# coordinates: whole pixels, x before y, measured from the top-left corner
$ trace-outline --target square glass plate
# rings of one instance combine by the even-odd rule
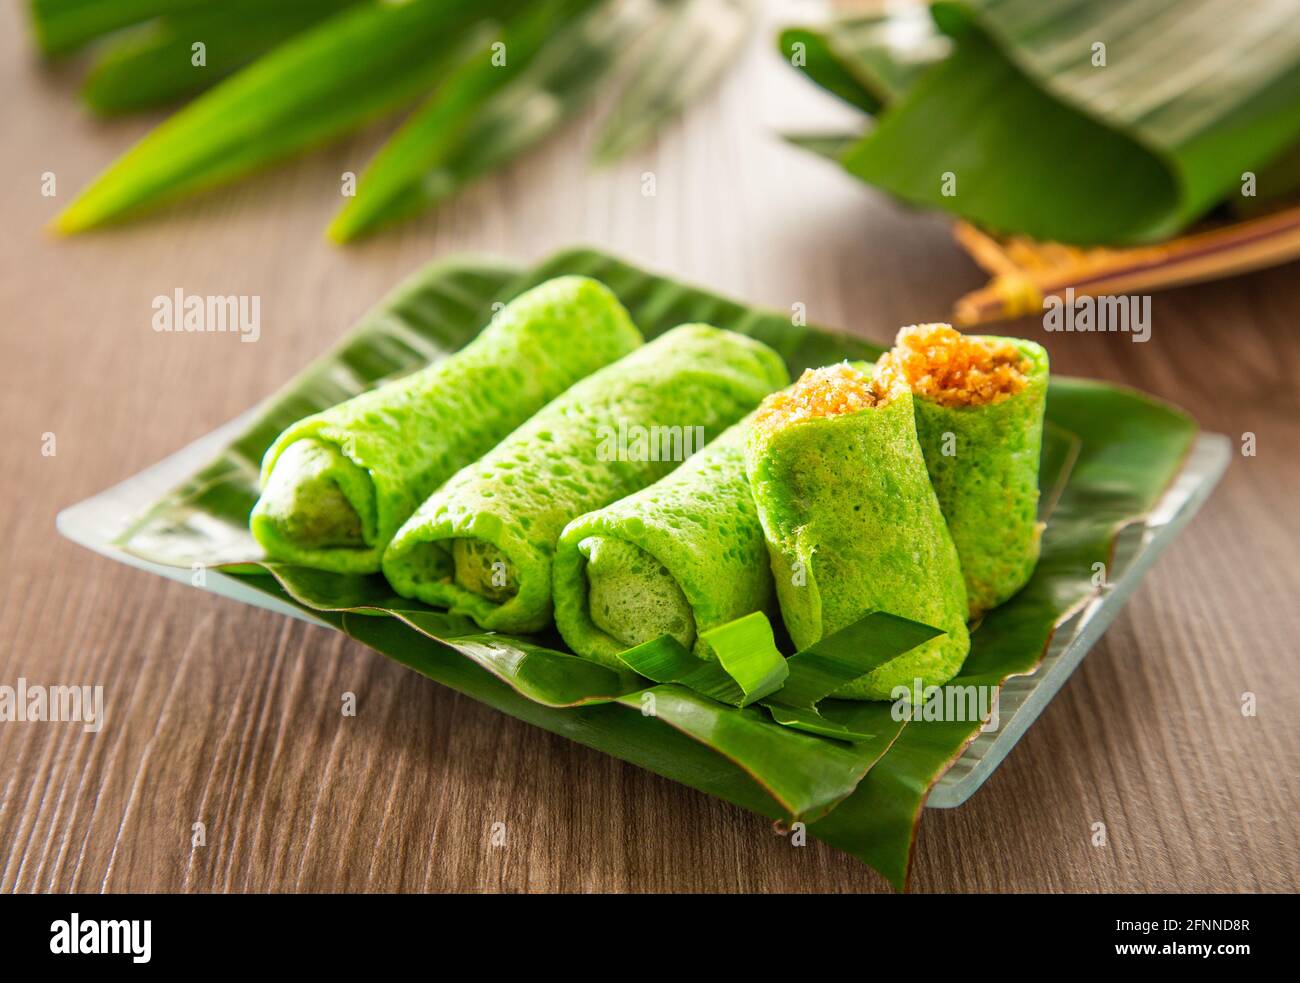
[[[1153,563],[1205,501],[1228,465],[1232,443],[1222,435],[1202,433],[1196,438],[1179,473],[1145,521],[1128,526],[1117,538],[1108,586],[1058,628],[1044,660],[1033,674],[1008,679],[1000,692],[997,729],[981,733],[937,783],[926,802],[928,807],[949,808],[962,804],[990,776],[1117,615]],[[78,544],[117,561],[185,583],[192,583],[190,570],[143,561],[113,546],[114,541],[148,506],[210,461],[248,425],[256,411],[250,411],[150,468],[97,495],[62,511],[57,518],[58,532]],[[207,570],[202,588],[225,597],[328,627],[301,610],[255,590],[229,576]]]

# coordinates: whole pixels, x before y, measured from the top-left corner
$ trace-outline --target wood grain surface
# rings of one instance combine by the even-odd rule
[[[899,324],[943,317],[956,297],[983,281],[938,218],[906,212],[775,136],[793,118],[839,119],[841,112],[779,62],[764,36],[718,91],[646,150],[607,171],[587,169],[591,117],[436,213],[353,250],[328,246],[321,232],[339,203],[340,173],[362,168],[382,133],[370,132],[236,186],[111,232],[56,242],[41,227],[99,169],[141,134],[152,120],[94,121],[76,103],[77,64],[50,70],[34,62],[14,4],[0,9],[0,172],[5,234],[0,239],[0,417],[5,449],[0,482],[0,683],[103,684],[108,720],[97,735],[65,723],[0,723],[0,891],[884,891],[884,881],[852,859],[816,842],[798,849],[758,817],[498,714],[332,633],[161,580],[83,551],[55,534],[56,512],[144,468],[261,400],[323,349],[400,277],[432,258],[471,249],[529,260],[583,242],[736,296],[785,309],[803,301],[812,320],[886,340]],[[1121,336],[1047,335],[1031,320],[1010,329],[1048,344],[1056,371],[1128,383],[1183,405],[1210,431],[1257,434],[1258,455],[1236,457],[1216,495],[1154,569],[1113,627],[991,780],[960,810],[929,810],[921,823],[914,891],[1293,891],[1300,880],[1297,641],[1300,637],[1300,264],[1154,296],[1152,341],[1142,346]],[[262,296],[262,338],[253,345],[229,335],[163,335],[150,330],[151,298],[175,291]],[[358,694],[358,716],[340,715],[342,692]],[[56,174],[57,198],[41,197],[41,174]],[[1244,692],[1257,695],[1257,716],[1240,712]],[[1093,823],[1106,823],[1107,845],[1092,845]],[[656,196],[642,196],[644,173],[655,174]],[[57,455],[42,455],[44,434],[55,434]],[[505,822],[505,844],[491,843],[495,822]],[[207,843],[191,845],[199,821]]]

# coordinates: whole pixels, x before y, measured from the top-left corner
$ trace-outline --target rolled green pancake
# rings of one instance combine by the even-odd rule
[[[642,338],[614,294],[602,284],[584,277],[568,276],[546,281],[507,304],[475,340],[450,357],[296,423],[283,432],[263,456],[262,493],[250,518],[251,530],[271,558],[339,572],[374,573],[393,534],[425,498],[457,470],[469,464],[575,382],[637,348]]]
[[[545,628],[552,619],[552,560],[557,539],[568,522],[655,482],[677,466],[690,443],[700,447],[755,407],[762,397],[788,381],[782,359],[768,347],[744,336],[705,325],[683,325],[580,382],[544,408],[477,463],[463,469],[437,490],[399,530],[384,558],[383,571],[397,592],[470,616],[485,629],[531,633]]]
[[[556,626],[575,654],[619,668],[618,652],[667,633],[701,658],[711,657],[698,635],[749,613],[768,608],[773,592],[765,542],[744,469],[744,444],[749,427],[746,420],[730,428],[700,452],[653,485],[568,523],[558,541],[553,570]]]
[[[894,686],[940,685],[958,672],[969,650],[965,591],[957,555],[928,476],[918,440],[910,391],[903,387],[877,389],[867,371],[843,364],[805,372],[793,387],[766,400],[756,416],[746,444],[746,471],[766,540],[783,620],[797,648],[804,648],[878,610],[928,624],[946,632],[837,690],[835,696],[868,700],[891,699]]]
[[[944,323],[903,328],[892,351],[881,358],[876,373],[885,386],[899,382],[912,390],[919,438],[930,477],[955,545],[964,573],[971,618],[1004,602],[1026,585],[1037,563],[1042,528],[1037,519],[1040,455],[1049,369],[1047,352],[1035,342],[988,336],[965,336]]]

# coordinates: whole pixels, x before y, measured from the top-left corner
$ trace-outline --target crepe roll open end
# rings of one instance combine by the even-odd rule
[[[997,337],[964,335],[947,324],[932,323],[905,327],[899,331],[894,348],[880,359],[876,371],[876,380],[885,386],[901,385],[910,389],[913,394],[943,406],[954,407],[995,405],[1011,398],[1026,389],[1033,369],[1032,361],[1013,340]]]
[[[294,550],[366,549],[375,541],[376,507],[374,489],[370,476],[334,446],[314,439],[303,439],[291,443],[281,455],[264,489],[253,516],[255,531],[263,538],[279,544],[281,555]]]
[[[923,324],[902,328],[892,351],[881,358],[875,371],[878,384],[905,386],[913,393],[918,436],[933,486],[960,558],[972,618],[1006,601],[1028,583],[1039,557],[1042,527],[1037,518],[1039,470],[1049,368],[1046,350],[1032,342],[1014,338],[964,335],[946,324]]]
[[[586,560],[584,571],[587,583],[587,601],[592,624],[626,649],[669,634],[689,651],[696,642],[696,625],[690,603],[668,569],[648,552],[628,542],[593,535],[581,541],[577,547]]]
[[[797,648],[804,649],[878,610],[940,628],[944,633],[833,692],[844,699],[889,700],[919,679],[923,685],[941,685],[958,672],[969,650],[965,591],[957,554],[929,480],[917,436],[912,393],[896,379],[875,377],[866,366],[845,363],[809,370],[789,389],[768,397],[760,407],[746,445],[746,472],[765,536],[784,624]]]
[[[804,421],[848,414],[889,404],[904,389],[894,377],[877,379],[868,363],[843,362],[828,366],[806,370],[795,384],[766,398],[755,415],[754,425],[759,429],[771,433]]]
[[[569,522],[558,540],[553,567],[554,619],[562,637],[576,655],[617,668],[621,667],[620,652],[667,634],[700,659],[714,659],[717,655],[701,637],[712,629],[753,612],[769,610],[773,591],[766,546],[745,473],[743,446],[751,424],[748,416],[654,484]]]
[[[460,587],[497,604],[503,603],[517,595],[519,584],[518,573],[514,565],[500,549],[493,545],[480,540],[461,538],[452,540],[451,552],[454,582]]]

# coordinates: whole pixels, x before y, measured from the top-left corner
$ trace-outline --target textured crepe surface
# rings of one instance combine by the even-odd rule
[[[586,559],[587,610],[594,628],[608,635],[615,649],[632,647],[668,634],[689,650],[695,642],[697,627],[691,605],[667,568],[653,555],[625,540],[604,536],[589,536],[579,542],[578,550]],[[558,590],[559,572],[553,568],[553,590]],[[555,597],[558,626],[560,600],[558,592]],[[614,665],[614,658],[599,660]]]
[[[783,619],[796,646],[801,649],[853,623],[872,610],[881,610],[928,624],[947,632],[841,689],[835,695],[861,699],[889,699],[894,685],[910,686],[916,677],[926,685],[943,683],[958,671],[969,649],[965,592],[956,552],[929,480],[917,438],[911,393],[901,391],[886,405],[845,415],[808,420],[772,431],[754,427],[746,447],[746,469],[767,540]]]
[[[919,396],[914,399],[918,434],[931,480],[962,563],[971,617],[1003,603],[1024,586],[1032,574],[1039,555],[1041,528],[1037,518],[1040,455],[1048,376],[1048,356],[1042,347],[1032,342],[998,338],[992,340],[1014,344],[1031,363],[1024,388],[1010,398],[992,404],[950,407]]]
[[[293,424],[276,441],[264,456],[262,482],[266,489],[282,453],[295,442],[313,438],[369,475],[373,485],[373,517],[364,548],[303,549],[286,540],[261,501],[251,521],[254,534],[273,557],[341,572],[377,572],[383,550],[399,526],[429,494],[458,469],[473,461],[571,384],[628,353],[641,343],[640,335],[614,294],[604,285],[585,277],[565,276],[544,283],[508,303],[475,340],[453,356]]]
[[[467,614],[487,629],[524,632],[541,630],[552,621],[551,564],[557,538],[570,520],[649,485],[673,469],[678,461],[632,459],[639,455],[610,452],[609,434],[623,427],[703,427],[707,441],[755,407],[761,398],[788,381],[783,362],[773,350],[745,336],[704,325],[685,325],[672,330],[623,359],[580,382],[533,417],[479,461],[461,470],[421,506],[394,538],[384,562],[384,572],[398,592]],[[480,539],[497,547],[508,561],[518,584],[517,594],[502,603],[452,582],[450,539]]]
[[[556,623],[567,644],[579,655],[617,667],[617,652],[666,632],[704,659],[708,647],[697,638],[700,633],[770,605],[773,587],[764,538],[744,470],[744,444],[749,424],[743,422],[732,427],[672,473],[643,490],[571,522],[560,537],[554,566]],[[628,595],[620,607],[602,614],[603,598],[594,590],[588,556],[592,538],[608,552],[612,543],[621,545],[607,562],[615,565],[613,574],[602,572],[598,576],[613,581],[621,572],[624,583],[607,585],[610,591],[623,590]],[[665,580],[675,588],[675,595],[657,582]],[[672,630],[679,620],[683,631]]]

